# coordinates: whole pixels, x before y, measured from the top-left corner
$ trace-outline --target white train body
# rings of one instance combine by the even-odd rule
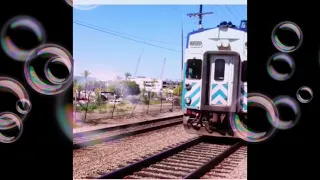
[[[228,123],[228,118],[230,113],[242,114],[246,114],[247,110],[247,84],[246,80],[247,56],[247,21],[242,21],[239,27],[226,23],[221,23],[217,28],[202,29],[189,33],[187,39],[187,45],[185,50],[184,63],[184,75],[182,99],[182,106],[184,114],[184,121],[185,129],[191,133],[214,136],[222,136],[210,130],[215,128],[204,126],[213,126],[213,122]],[[197,122],[198,126],[194,126],[190,124],[191,120],[193,123]],[[220,116],[226,117],[221,119]]]

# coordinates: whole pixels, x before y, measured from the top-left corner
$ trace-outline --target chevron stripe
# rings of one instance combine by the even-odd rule
[[[227,100],[227,96],[222,92],[223,91],[219,89],[216,93],[211,96],[211,101],[212,101],[218,97],[219,96],[220,96],[225,100]]]
[[[223,84],[223,86],[227,91],[228,89],[228,84]]]
[[[228,84],[212,84],[211,87],[212,94],[211,97],[211,104],[216,104],[218,105],[227,104],[228,96],[227,97],[228,91]]]

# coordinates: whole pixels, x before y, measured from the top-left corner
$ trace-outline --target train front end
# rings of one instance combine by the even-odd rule
[[[246,78],[247,56],[247,44],[246,21],[242,21],[238,28],[230,23],[222,23],[215,28],[205,29],[201,29],[188,34],[188,38],[184,61],[184,77],[182,95],[182,106],[184,114],[183,122],[185,130],[189,133],[210,136],[219,136],[236,137],[233,132],[230,126],[230,119],[236,115],[240,118],[246,118],[247,108],[246,96],[247,88]]]

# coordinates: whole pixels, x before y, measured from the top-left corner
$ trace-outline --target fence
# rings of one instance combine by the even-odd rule
[[[124,117],[134,117],[146,115],[156,115],[162,113],[172,112],[181,110],[181,97],[168,97],[168,95],[164,93],[148,93],[143,94],[136,96],[128,96],[123,98],[115,99],[115,97],[110,97],[105,101],[100,97],[88,95],[88,101],[75,101],[76,111],[77,116],[75,121],[86,121],[93,120],[110,119],[114,119]]]

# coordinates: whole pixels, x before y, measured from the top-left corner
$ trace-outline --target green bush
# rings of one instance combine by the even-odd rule
[[[94,104],[89,104],[88,107],[88,112],[92,112],[94,110],[98,108],[98,106]],[[86,111],[87,105],[85,104],[83,105],[81,105],[76,108],[81,111]]]
[[[159,100],[152,100],[151,102],[150,100],[150,105],[161,104],[161,101]]]

